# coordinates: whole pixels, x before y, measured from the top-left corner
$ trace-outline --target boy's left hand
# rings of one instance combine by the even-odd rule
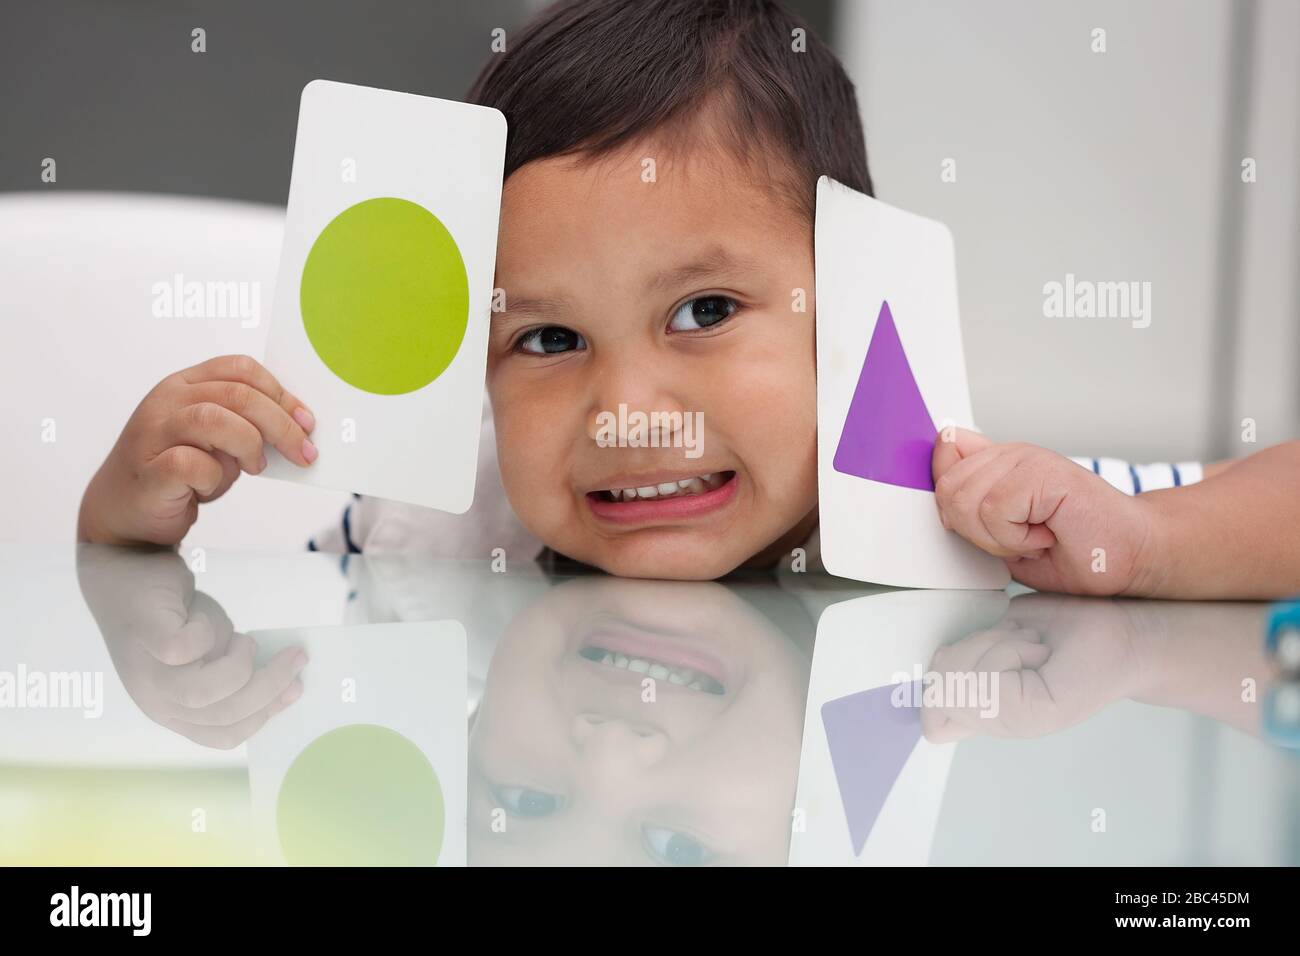
[[[956,428],[937,439],[932,460],[936,500],[943,525],[984,550],[1005,559],[1014,579],[1034,589],[1093,595],[1114,595],[1133,590],[1147,564],[1151,541],[1150,516],[1137,498],[1123,494],[1094,473],[1047,449],[1023,443],[995,443],[980,434]]]

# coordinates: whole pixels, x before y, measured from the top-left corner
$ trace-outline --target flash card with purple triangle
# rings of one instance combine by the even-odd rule
[[[830,574],[890,586],[956,589],[1004,588],[1011,580],[1005,564],[941,527],[934,500],[931,462],[935,440],[947,425],[974,429],[959,320],[953,236],[943,224],[890,206],[824,177],[818,183],[815,235],[819,503],[822,561]]]

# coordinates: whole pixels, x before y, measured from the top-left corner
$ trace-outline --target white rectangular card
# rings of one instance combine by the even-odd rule
[[[309,406],[318,421],[312,439],[320,455],[310,467],[301,469],[268,447],[266,476],[464,513],[472,503],[477,462],[506,135],[505,119],[496,109],[316,79],[303,89],[285,228],[265,364],[281,383]]]
[[[943,528],[936,511],[929,462],[937,433],[951,425],[974,429],[960,330],[952,234],[943,224],[899,210],[822,176],[818,185],[815,233],[819,503],[822,558],[828,572],[838,576],[892,586],[954,589],[1003,588],[1011,579],[1004,563]]]
[[[467,857],[467,637],[461,622],[447,620],[289,629],[254,632],[263,659],[286,647],[303,647],[310,660],[301,675],[303,696],[265,724],[247,743],[250,794],[260,860],[275,865],[420,865],[465,866]]]

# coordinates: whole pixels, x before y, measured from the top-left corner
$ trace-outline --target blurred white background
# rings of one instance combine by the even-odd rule
[[[1288,0],[1165,0],[1040,3],[1032,0],[873,0],[838,5],[840,52],[858,87],[877,198],[947,222],[955,234],[964,342],[977,421],[995,439],[1032,441],[1076,455],[1109,455],[1143,461],[1237,456],[1300,435],[1300,61],[1300,5]],[[1085,280],[1151,282],[1151,325],[1141,329],[1122,319],[1044,318],[1042,286],[1069,274]],[[1257,445],[1241,443],[1241,420],[1255,420]],[[1256,160],[1257,182],[1242,182],[1242,160]],[[942,162],[955,159],[956,182],[941,181]],[[1105,52],[1093,52],[1097,29],[1105,30]]]
[[[281,208],[251,203],[133,194],[68,193],[46,197],[28,193],[0,197],[0,257],[6,274],[0,284],[0,310],[12,348],[5,349],[4,392],[11,413],[0,420],[0,442],[9,452],[3,481],[8,509],[0,531],[4,540],[73,542],[77,508],[84,486],[112,446],[128,417],[150,388],[167,375],[219,354],[245,353],[262,358],[268,328],[283,221]],[[225,497],[204,507],[186,543],[242,550],[278,551],[304,548],[309,535],[337,518],[348,495],[242,475]],[[258,285],[261,317],[255,328],[239,318],[161,318],[153,316],[154,283],[171,281],[179,273],[188,281],[247,282]],[[42,433],[52,419],[55,441],[45,441]]]
[[[1288,0],[1162,0],[1043,4],[1026,0],[873,0],[795,4],[828,33],[858,86],[878,197],[948,223],[955,232],[965,346],[977,420],[995,439],[1035,441],[1068,453],[1159,460],[1236,456],[1300,434],[1300,107],[1300,5]],[[450,24],[421,36],[401,63],[383,38],[402,24],[385,21],[393,2],[367,9],[366,30],[336,29],[349,57],[335,63],[321,48],[286,67],[270,38],[258,57],[228,54],[214,88],[257,76],[278,110],[241,129],[242,106],[201,128],[225,143],[239,163],[240,189],[214,186],[222,167],[193,178],[195,195],[255,197],[269,202],[81,192],[77,182],[184,194],[187,169],[218,148],[208,143],[182,161],[168,157],[175,116],[123,106],[163,155],[141,181],[115,151],[111,101],[88,111],[82,99],[105,96],[91,66],[72,85],[71,100],[13,122],[8,117],[40,73],[34,62],[5,61],[17,74],[0,119],[8,155],[0,194],[0,324],[4,330],[0,486],[7,504],[0,541],[72,541],[78,496],[141,396],[165,374],[221,352],[261,354],[271,305],[293,131],[291,117],[303,76],[326,74],[350,81],[457,97],[468,83],[492,18],[525,15],[529,3],[447,6]],[[335,519],[346,496],[244,476],[227,500],[206,508],[189,543],[245,550],[297,549],[316,528]],[[152,285],[177,273],[200,280],[260,282],[262,323],[246,330],[237,319],[158,319],[151,313]],[[1048,319],[1043,316],[1043,285],[1071,273],[1084,280],[1151,282],[1152,324],[1139,330],[1123,319]],[[100,138],[59,166],[59,186],[40,191],[39,166],[56,131],[80,129]],[[466,63],[450,78],[438,51],[446,46]],[[401,72],[435,69],[439,83],[417,83]],[[1255,419],[1257,445],[1242,444],[1240,422]],[[87,18],[107,17],[106,6],[75,4]],[[1242,183],[1241,163],[1255,160],[1258,181]],[[45,420],[54,420],[57,441],[41,441]],[[940,178],[947,159],[955,160],[956,182]],[[1096,29],[1105,29],[1106,52],[1093,52]],[[87,175],[100,156],[113,175]],[[168,30],[191,22],[183,11]],[[246,89],[239,103],[258,108]]]

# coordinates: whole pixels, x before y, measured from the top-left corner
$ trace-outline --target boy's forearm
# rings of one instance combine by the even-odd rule
[[[1243,459],[1226,459],[1215,462],[1207,463],[1202,466],[1204,479],[1209,479],[1223,472]]]
[[[1267,606],[1219,602],[1154,602],[1137,600],[1115,602],[1126,610],[1133,622],[1134,669],[1137,687],[1131,698],[1143,703],[1192,711],[1258,736],[1260,729],[1260,711],[1256,698],[1242,693],[1244,680],[1250,678],[1262,686],[1268,682],[1271,669],[1261,638],[1267,616]]]
[[[1300,592],[1300,441],[1293,441],[1258,452],[1250,457],[1209,471],[1205,480],[1193,486],[1150,492],[1140,497],[1151,519],[1151,534],[1132,593],[1141,596],[1192,599],[1271,599]]]

